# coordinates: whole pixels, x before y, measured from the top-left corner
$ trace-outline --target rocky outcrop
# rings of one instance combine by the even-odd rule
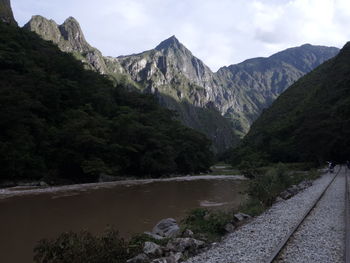
[[[85,64],[87,68],[95,70],[103,74],[108,74],[109,72],[106,64],[105,59],[100,51],[93,47],[89,45],[85,38],[80,26],[76,19],[72,17],[67,18],[62,25],[58,25],[55,21],[47,19],[41,16],[36,15],[31,18],[31,20],[23,27],[38,34],[44,39],[48,41],[51,41],[59,47],[62,51],[72,53],[80,60]]]
[[[17,26],[17,23],[13,15],[12,9],[11,6],[10,0],[0,0],[0,22],[2,22],[8,24]]]

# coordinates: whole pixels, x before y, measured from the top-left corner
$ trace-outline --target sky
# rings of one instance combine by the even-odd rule
[[[268,56],[285,49],[307,43],[318,45],[335,46],[341,48],[350,38],[350,0],[344,0],[97,0],[11,0],[15,18],[22,27],[34,15],[41,15],[62,24],[67,17],[72,16],[78,20],[86,38],[89,43],[100,50],[106,56],[115,56],[137,53],[154,48],[162,41],[174,35],[196,56],[200,59],[214,71],[221,67],[237,63],[253,57]]]

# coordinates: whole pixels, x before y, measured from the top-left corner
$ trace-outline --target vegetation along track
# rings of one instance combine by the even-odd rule
[[[340,167],[332,179],[318,197],[293,228],[289,232],[286,236],[276,247],[268,258],[264,262],[268,263],[277,262],[334,262],[332,261],[328,261],[327,256],[322,255],[323,251],[314,253],[307,243],[309,241],[306,235],[312,235],[314,238],[310,238],[314,243],[321,242],[328,243],[317,233],[312,233],[313,229],[308,226],[306,226],[307,223],[312,225],[312,227],[316,227],[317,231],[325,232],[325,227],[327,227],[327,223],[319,222],[319,226],[314,226],[318,224],[318,220],[317,215],[314,215],[314,222],[306,222],[311,219],[312,214],[315,214],[317,209],[321,209],[328,210],[320,205],[333,184],[332,192],[337,192],[331,197],[326,197],[333,199],[324,202],[328,202],[328,207],[331,207],[335,209],[333,204],[334,200],[340,208],[337,214],[345,215],[346,230],[350,229],[348,225],[349,220],[348,213],[350,213],[349,208],[349,191],[346,171],[341,174],[342,167]],[[345,262],[350,262],[350,253],[346,248],[344,254],[344,247],[348,247],[349,241],[350,243],[349,231],[346,231],[346,245],[342,244],[335,249],[331,249],[332,253],[337,254],[336,258],[345,258]],[[344,236],[344,230],[341,223],[337,225],[342,229],[335,229],[330,225],[331,233],[329,238],[334,242],[334,238],[332,235],[337,232]],[[345,201],[343,195],[338,191],[339,187],[345,191]],[[299,231],[305,231],[299,234],[301,241],[296,238]],[[329,211],[331,217],[338,216]],[[335,198],[339,198],[340,195],[341,202],[337,202]],[[345,176],[345,178],[338,178],[340,174]],[[336,220],[330,219],[336,225]],[[339,216],[341,221],[343,221],[341,216]],[[334,260],[333,255],[331,255],[332,260]],[[346,190],[344,188],[344,179]],[[343,206],[345,203],[345,212]],[[302,229],[304,224],[305,224],[304,230]],[[302,248],[302,246],[306,246],[306,248]],[[342,246],[342,250],[338,248]],[[322,250],[319,245],[319,250]],[[340,257],[338,253],[342,254]],[[322,213],[326,213],[324,210]]]

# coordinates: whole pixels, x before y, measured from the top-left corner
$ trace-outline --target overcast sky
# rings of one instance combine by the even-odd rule
[[[350,38],[350,0],[345,0],[11,0],[15,18],[22,27],[33,15],[41,15],[54,20],[60,24],[69,16],[73,16],[79,21],[88,42],[100,50],[104,55],[115,56],[137,53],[153,48],[163,40],[174,35],[199,58],[214,71],[223,66],[238,63],[246,59],[259,56],[267,56],[287,48],[301,45],[305,43],[342,47]]]

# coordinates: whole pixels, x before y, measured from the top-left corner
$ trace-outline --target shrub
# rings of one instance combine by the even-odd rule
[[[101,236],[95,236],[88,232],[84,231],[78,233],[68,232],[61,234],[58,238],[51,240],[46,239],[39,241],[39,243],[34,250],[34,262],[39,263],[103,263],[124,263],[130,256],[127,244],[123,239],[119,237],[118,232],[111,228],[108,228]]]
[[[257,216],[264,212],[265,208],[261,201],[255,198],[249,198],[245,204],[240,208],[240,211],[246,214],[253,216]]]
[[[213,211],[206,209],[200,208],[196,208],[198,209],[191,210],[187,216],[182,222],[182,227],[190,229],[200,238],[204,238],[210,241],[217,240],[221,236],[226,233],[225,226],[228,223],[232,221],[232,215],[226,212],[222,211]]]

